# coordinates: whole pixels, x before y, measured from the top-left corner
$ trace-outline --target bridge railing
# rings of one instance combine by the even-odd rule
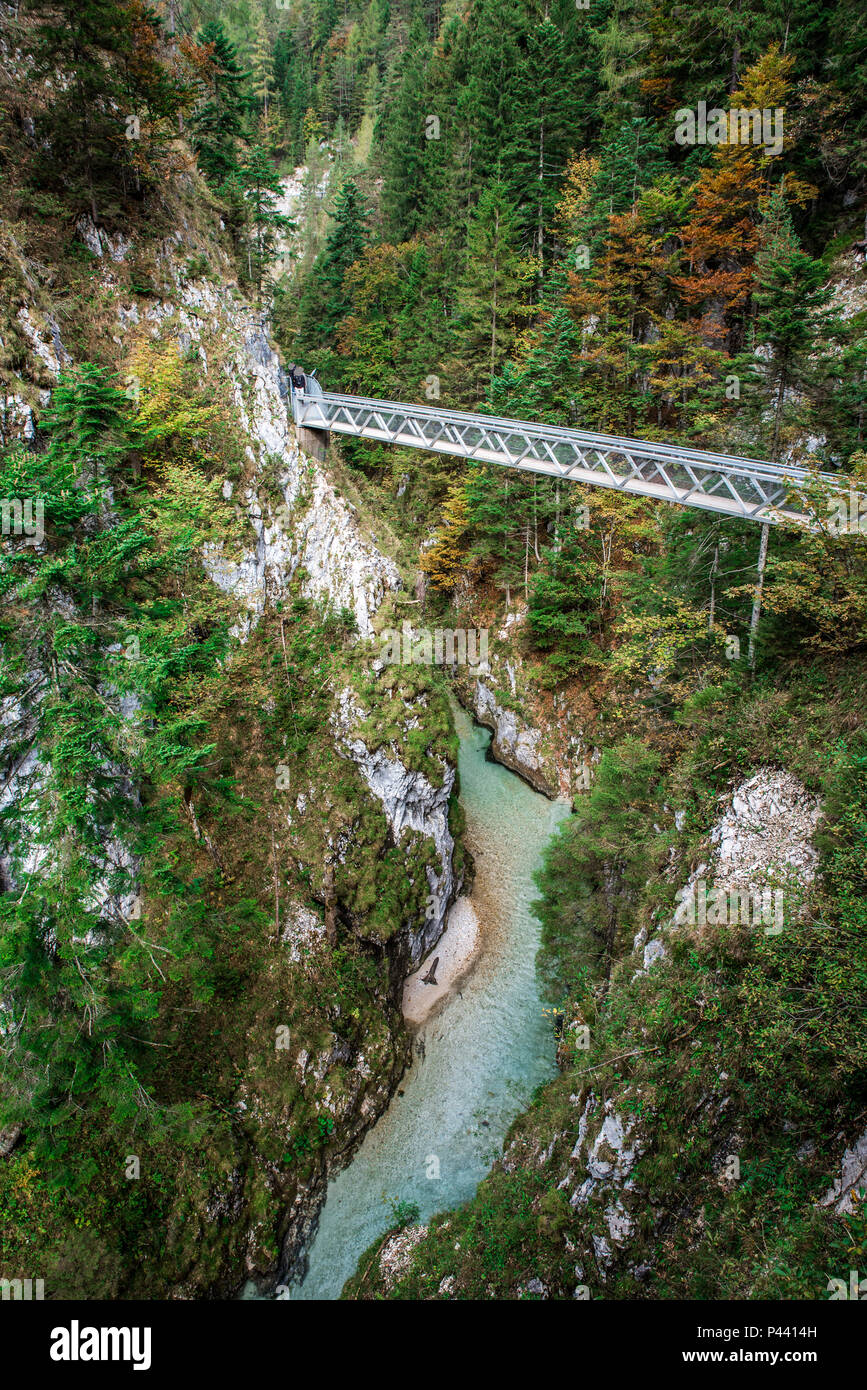
[[[487,462],[760,522],[793,521],[806,526],[816,525],[816,511],[807,500],[819,490],[830,506],[864,517],[867,532],[867,494],[857,494],[849,481],[836,475],[661,443],[610,436],[538,423],[321,391],[314,382],[310,392],[292,391],[294,421],[310,428]]]

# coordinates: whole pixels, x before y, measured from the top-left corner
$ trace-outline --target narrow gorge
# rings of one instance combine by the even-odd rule
[[[137,1328],[183,1328],[185,1370],[208,1375],[220,1353],[281,1345],[317,1301],[333,1321],[352,1303],[594,1303],[604,1344],[619,1351],[614,1306],[627,1301],[636,1332],[624,1352],[663,1370],[717,1336],[730,1359],[807,1354],[819,1303],[867,1298],[867,727],[867,72],[856,0],[663,7],[651,0],[0,0],[0,1301],[51,1305],[76,1360],[89,1305],[147,1306],[94,1333],[94,1345]]]

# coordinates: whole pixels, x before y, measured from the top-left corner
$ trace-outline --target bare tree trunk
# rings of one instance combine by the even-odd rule
[[[757,582],[754,594],[754,598],[751,618],[748,653],[748,665],[751,670],[755,668],[756,645],[756,637],[761,610],[761,604],[769,537],[769,523],[763,523],[762,528],[757,569]]]
[[[335,876],[333,863],[329,860],[325,866],[323,889],[325,912],[325,922],[326,938],[331,946],[337,946],[337,926]]]
[[[736,37],[734,41],[731,66],[729,88],[729,95],[733,94],[737,87],[741,51],[740,40]]]
[[[495,373],[495,359],[498,309],[497,294],[498,283],[499,221],[499,208],[495,214],[495,231],[497,250],[494,263],[494,275],[492,305],[492,323],[491,346],[490,375],[492,381]]]
[[[537,564],[540,562],[540,556],[538,542],[538,523],[537,500],[537,480],[534,474],[533,491],[533,517],[534,539],[534,553]]]
[[[538,174],[539,193],[537,231],[538,270],[540,285],[543,274],[544,252],[544,119],[540,122],[539,137]]]

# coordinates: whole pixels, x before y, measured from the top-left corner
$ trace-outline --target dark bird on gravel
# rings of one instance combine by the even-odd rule
[[[440,959],[436,956],[427,974],[423,977],[421,982],[427,984],[436,985],[437,981],[435,977],[435,972]]]

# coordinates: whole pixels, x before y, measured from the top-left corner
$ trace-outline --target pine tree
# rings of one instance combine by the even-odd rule
[[[275,201],[282,191],[280,180],[273,162],[263,146],[257,143],[249,149],[239,172],[244,189],[244,201],[246,213],[246,261],[248,278],[256,287],[257,297],[261,299],[264,272],[277,259],[279,237],[294,229],[295,222],[276,208]]]
[[[378,134],[384,183],[382,197],[383,218],[386,234],[390,240],[401,241],[410,238],[421,226],[425,192],[424,187],[425,146],[427,139],[425,85],[428,55],[428,42],[422,19],[417,17],[411,30],[407,47],[400,66],[399,82],[393,100],[385,103]]]
[[[609,129],[616,129],[637,114],[641,82],[646,70],[649,47],[649,35],[646,27],[649,17],[649,7],[641,0],[615,0],[609,11],[604,29],[598,34],[593,34],[594,45],[597,50],[603,87],[599,102]]]
[[[863,15],[858,0],[840,0],[826,16],[829,24],[828,67],[833,79],[832,101],[837,89],[842,93],[845,103],[845,120],[841,122],[836,110],[832,121],[833,141],[836,157],[844,153],[853,177],[863,177],[867,168],[867,61],[863,40]],[[867,216],[865,216],[864,236],[867,240]]]
[[[299,331],[293,351],[298,360],[308,362],[311,367],[319,363],[322,379],[337,381],[333,374],[341,369],[336,354],[336,330],[352,307],[350,294],[345,285],[346,274],[361,255],[367,242],[367,231],[360,193],[355,182],[348,178],[338,192],[331,215],[332,224],[323,249],[313,265],[302,291],[299,312]]]
[[[507,198],[503,182],[496,178],[483,191],[468,229],[465,266],[457,288],[458,318],[456,328],[458,341],[457,354],[462,375],[461,398],[472,402],[482,395],[512,350],[523,307],[527,274],[521,259],[519,237],[514,208]]]
[[[751,366],[753,378],[773,401],[773,430],[769,453],[774,460],[779,457],[786,392],[804,383],[811,370],[811,361],[820,342],[826,337],[830,322],[828,307],[831,297],[825,266],[800,249],[781,183],[775,187],[766,205],[755,268],[755,299],[758,310],[754,336],[764,355],[753,358]]]
[[[244,93],[245,75],[240,68],[235,47],[228,39],[222,26],[217,20],[205,25],[199,36],[199,43],[210,50],[209,79],[209,92],[191,119],[193,144],[203,173],[213,187],[219,189],[238,171],[238,143],[243,133]]]
[[[647,53],[647,68],[641,79],[641,94],[652,99],[656,107],[671,113],[678,107],[695,107],[698,100],[706,100],[709,106],[724,106],[726,95],[736,92],[748,68],[759,60],[772,44],[785,42],[785,52],[792,57],[796,74],[799,78],[815,64],[825,68],[829,26],[840,18],[841,6],[827,7],[815,5],[812,0],[794,0],[784,5],[775,0],[707,0],[700,13],[654,7],[648,18],[649,42]],[[847,19],[853,24],[854,4]]]
[[[650,404],[646,390],[646,377],[653,357],[648,342],[664,312],[667,260],[663,246],[664,234],[649,224],[639,203],[631,212],[609,216],[606,238],[599,253],[586,268],[570,271],[566,303],[584,330],[581,348],[582,372],[577,398],[583,422],[595,429],[634,435]]]
[[[476,0],[458,33],[450,81],[458,86],[454,105],[466,162],[465,207],[475,202],[482,187],[502,171],[514,119],[519,109],[522,62],[521,49],[528,25],[528,16],[523,5],[502,6],[497,0]]]

